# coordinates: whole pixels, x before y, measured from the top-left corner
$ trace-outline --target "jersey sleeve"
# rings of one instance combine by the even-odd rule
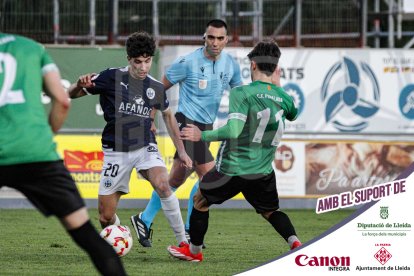
[[[47,73],[53,71],[59,71],[58,67],[56,65],[53,60],[47,52],[43,45],[39,45],[41,48],[41,61],[40,59],[41,65],[42,74],[43,76]]]
[[[236,88],[234,88],[230,91],[229,108],[229,113],[228,120],[235,119],[241,120],[245,122],[247,119],[248,109],[249,111],[248,102],[246,96],[241,86]]]
[[[167,110],[169,106],[169,102],[167,97],[166,92],[164,88],[162,88],[158,91],[156,92],[160,95],[156,98],[158,99],[156,103],[152,107],[158,110],[163,111]]]
[[[233,75],[231,79],[229,84],[231,88],[242,85],[241,74],[240,66],[239,65],[237,61],[232,57],[231,58],[234,70],[233,71]]]
[[[187,68],[186,61],[185,57],[180,57],[173,63],[167,71],[165,75],[167,79],[171,84],[175,84],[185,79],[187,75]]]
[[[110,69],[107,69],[92,77],[91,81],[95,84],[95,86],[90,88],[85,89],[87,93],[95,95],[96,94],[104,94],[106,90],[107,91],[108,91],[111,84],[111,80],[112,78]]]
[[[298,109],[292,97],[288,95],[286,96],[291,100],[287,102],[287,110],[286,119],[290,120],[288,121],[293,121],[297,118],[298,114]]]

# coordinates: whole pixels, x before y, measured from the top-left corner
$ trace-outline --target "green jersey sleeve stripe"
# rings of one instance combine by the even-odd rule
[[[51,63],[49,64],[48,64],[42,67],[42,75],[44,75],[48,73],[54,71],[58,71],[59,73],[59,70],[55,63]]]
[[[245,122],[246,122],[247,118],[247,116],[241,113],[232,113],[228,115],[229,119],[228,117],[229,121],[231,119],[236,119],[241,120]]]

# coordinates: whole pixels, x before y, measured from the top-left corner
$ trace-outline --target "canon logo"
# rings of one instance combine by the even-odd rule
[[[299,266],[331,266],[335,267],[340,266],[344,267],[345,266],[350,266],[350,257],[316,257],[314,256],[310,257],[306,255],[302,254],[298,255],[295,259],[295,263]]]

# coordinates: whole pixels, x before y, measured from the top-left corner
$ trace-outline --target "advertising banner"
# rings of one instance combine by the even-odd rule
[[[397,177],[404,169],[414,162],[414,142],[376,142],[354,141],[298,141],[286,140],[281,142],[277,149],[274,164],[277,180],[278,191],[280,196],[313,197],[352,192],[357,189],[370,187],[391,181]]]
[[[296,133],[330,133],[341,134],[360,133],[383,134],[406,134],[414,132],[414,59],[411,51],[395,49],[390,50],[362,49],[282,49],[282,55],[279,62],[281,70],[281,83],[286,92],[294,98],[300,113],[296,122],[286,123],[286,131]],[[196,49],[194,46],[169,46],[162,49],[161,71],[164,72],[175,59]],[[233,55],[240,64],[242,79],[245,84],[250,83],[250,62],[246,56],[251,48],[226,48],[226,51]],[[228,104],[228,97],[225,93],[219,112],[217,125],[221,125],[226,119],[226,108]],[[173,92],[169,93],[172,102],[177,102],[178,93]]]
[[[305,161],[306,195],[328,195],[346,192],[352,192],[357,189],[370,187],[394,180],[398,175],[414,161],[414,143],[359,142],[319,142],[315,143],[307,142],[305,148]]]
[[[55,137],[58,145],[58,151],[76,182],[83,198],[88,198],[90,199],[97,198],[101,171],[103,163],[103,155],[101,147],[101,139],[100,135],[59,135]],[[130,184],[130,193],[122,197],[126,198],[149,199],[152,193],[153,189],[149,182],[141,176],[134,170],[131,175]],[[169,137],[158,137],[157,140],[159,150],[165,161],[168,171],[170,171],[173,161],[175,150],[173,143]],[[176,192],[177,197],[181,199],[187,199],[194,184],[198,179],[194,172]],[[216,154],[219,144],[212,142],[210,148],[213,154]],[[235,198],[241,198],[240,196]]]

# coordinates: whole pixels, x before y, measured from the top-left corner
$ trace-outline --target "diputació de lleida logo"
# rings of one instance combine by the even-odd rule
[[[380,209],[380,217],[383,219],[387,219],[389,217],[388,206],[387,207],[383,206],[381,206]]]

